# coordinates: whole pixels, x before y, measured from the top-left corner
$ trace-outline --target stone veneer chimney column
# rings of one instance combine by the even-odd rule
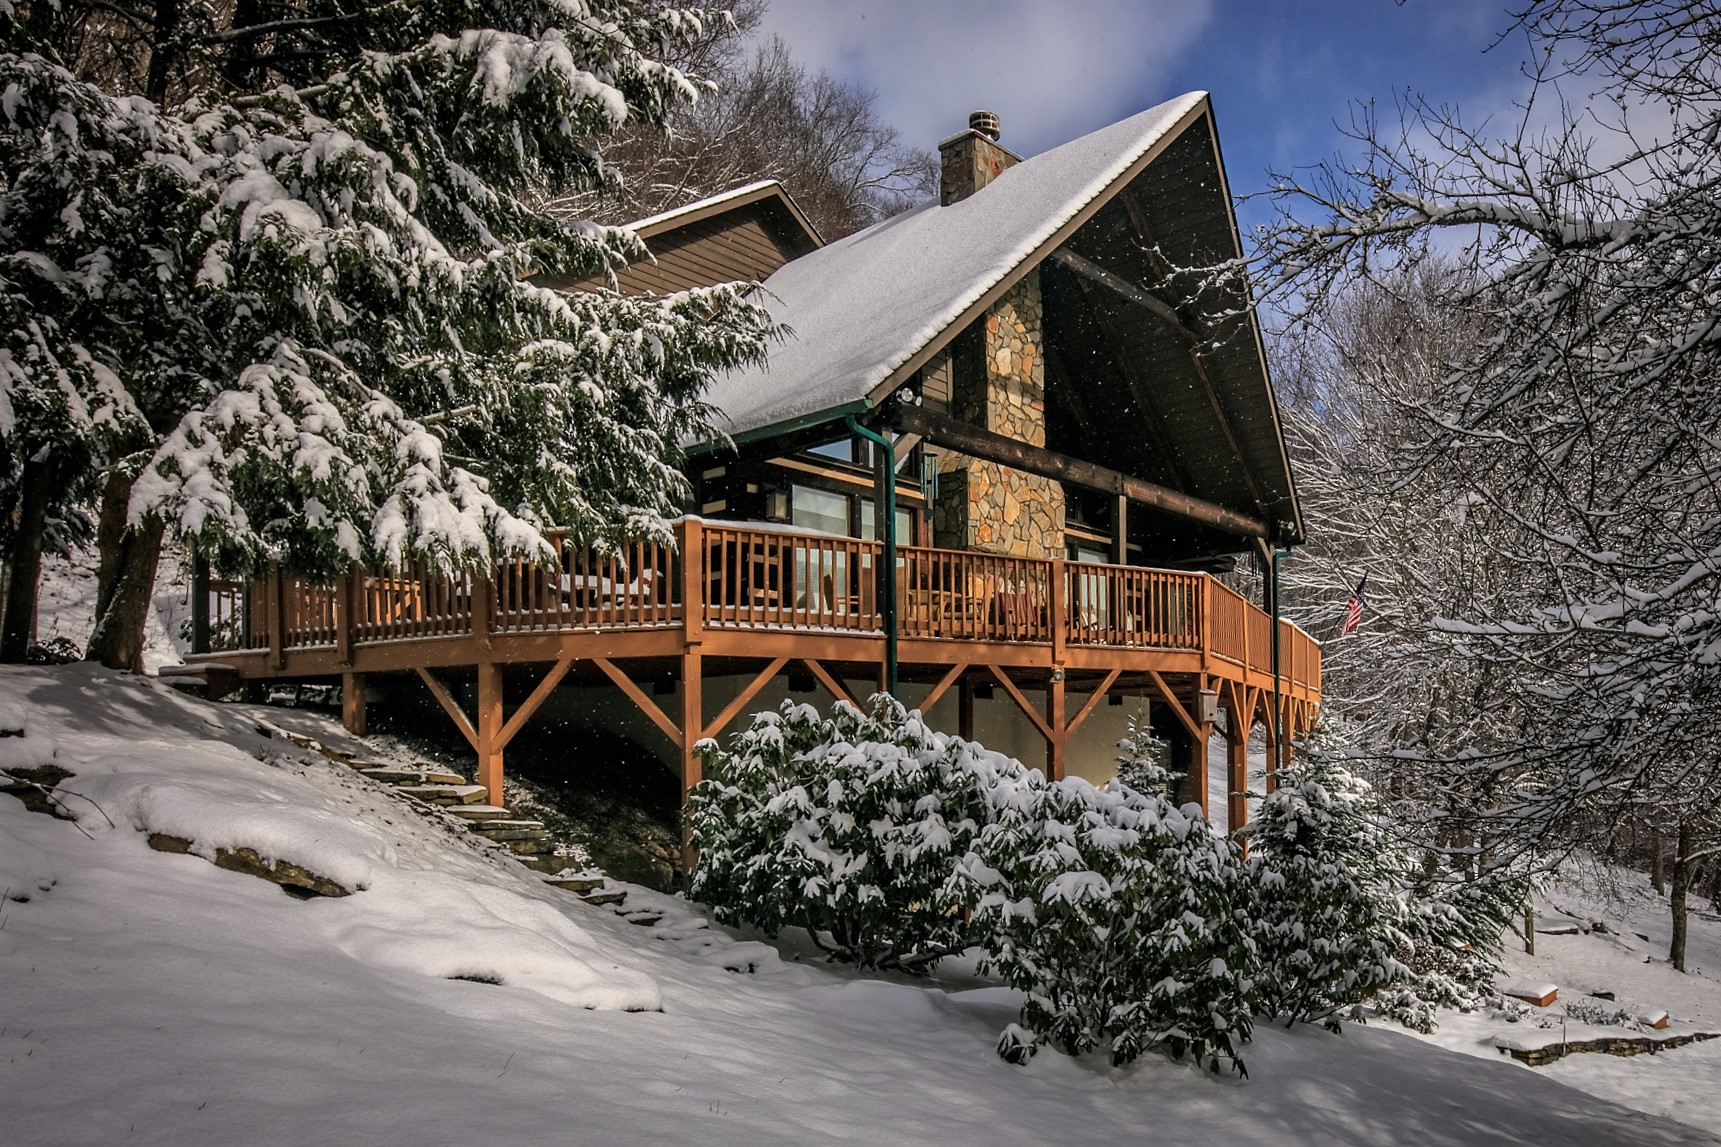
[[[974,111],[969,118],[969,128],[941,142],[939,148],[941,165],[940,204],[945,206],[968,197],[988,184],[1006,169],[1019,161],[1019,157],[998,144],[1000,129],[998,117],[989,111]]]
[[[1040,282],[1035,268],[994,304],[928,369],[950,371],[952,414],[982,428],[1034,446],[1046,446],[1045,369]],[[934,515],[935,545],[1035,558],[1064,556],[1065,500],[1058,482],[954,453],[940,457],[939,494]],[[972,113],[969,129],[940,143],[942,206],[974,195],[1019,159],[998,144],[998,117],[988,112]]]

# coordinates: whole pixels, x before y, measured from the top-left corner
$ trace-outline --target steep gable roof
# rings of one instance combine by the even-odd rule
[[[787,264],[765,281],[771,313],[792,332],[784,344],[773,349],[766,368],[751,368],[717,379],[706,398],[726,416],[725,430],[737,435],[795,422],[815,414],[860,409],[881,396],[874,392],[905,377],[967,322],[1088,218],[1109,188],[1126,181],[1187,126],[1207,113],[1208,95],[1198,92],[1185,95],[1012,166],[979,193],[947,206],[920,206]]]

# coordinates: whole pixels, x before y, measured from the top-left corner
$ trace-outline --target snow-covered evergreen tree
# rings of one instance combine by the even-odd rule
[[[1026,995],[1020,1025],[1012,1025],[1000,1041],[999,1054],[1021,1063],[1042,1039],[1073,1056],[1104,1046],[1114,1064],[1127,1063],[1154,1045],[1216,1066],[1224,1058],[1243,1068],[1238,1053],[1252,1032],[1248,997],[1256,961],[1239,910],[1241,872],[1233,845],[1212,830],[1196,809],[1177,809],[1162,792],[1138,792],[1122,780],[1100,790],[1078,777],[1047,784],[1035,774],[1028,782],[993,790],[993,816],[959,869],[952,895],[971,906],[976,942],[986,950],[986,961]],[[1169,776],[1155,765],[1142,764],[1150,784],[1169,786]]]
[[[886,694],[877,694],[865,713],[842,701],[824,718],[811,706],[786,702],[779,711],[759,713],[725,750],[712,747],[707,757],[708,778],[691,793],[688,814],[699,859],[692,878],[691,895],[713,906],[722,920],[751,924],[770,934],[798,924],[837,957],[865,966],[924,971],[940,957],[967,947],[969,931],[964,915],[945,903],[946,883],[988,816],[988,793],[1002,785],[1021,785],[1026,774],[1020,763],[927,728],[920,716]]]
[[[675,464],[680,444],[706,424],[699,393],[710,372],[762,356],[769,322],[740,286],[636,300],[599,292],[570,299],[532,285],[531,274],[602,275],[645,252],[631,233],[549,218],[533,208],[546,189],[620,186],[596,142],[628,122],[658,123],[699,91],[691,78],[653,61],[653,48],[703,32],[702,16],[638,0],[494,0],[473,4],[308,5],[304,16],[263,30],[256,5],[236,5],[229,26],[159,41],[174,67],[149,70],[152,100],[108,90],[54,60],[46,8],[23,19],[1,2],[0,285],[9,339],[0,363],[0,434],[15,465],[35,440],[60,435],[107,469],[103,540],[130,537],[138,557],[104,554],[104,575],[149,579],[162,528],[191,540],[230,570],[277,559],[307,574],[422,557],[443,568],[481,566],[498,554],[548,555],[539,528],[552,522],[601,547],[628,535],[666,539],[665,516],[685,489]],[[182,53],[335,27],[283,74],[257,54],[243,68]],[[125,652],[101,620],[94,644]],[[109,586],[101,598],[136,598]]]
[[[1117,780],[1139,793],[1175,799],[1177,776],[1167,765],[1170,751],[1168,742],[1154,734],[1146,722],[1137,715],[1131,715],[1126,736],[1118,742]]]
[[[1321,1022],[1337,1031],[1339,1017],[1361,1018],[1357,1006],[1382,989],[1409,981],[1410,971],[1396,956],[1405,944],[1404,855],[1391,838],[1367,784],[1326,753],[1311,752],[1277,774],[1277,788],[1262,801],[1256,817],[1238,833],[1247,843],[1246,882],[1253,895],[1248,922],[1262,964],[1255,988],[1256,1011],[1288,1022]]]

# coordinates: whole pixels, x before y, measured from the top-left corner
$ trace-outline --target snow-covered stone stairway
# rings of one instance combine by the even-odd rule
[[[564,861],[553,854],[553,836],[542,821],[515,817],[506,806],[489,803],[490,793],[485,786],[467,783],[465,776],[429,762],[383,763],[331,750],[312,739],[259,720],[258,732],[317,752],[392,790],[419,805],[430,806],[465,823],[469,831],[487,840],[525,866],[546,874],[548,884],[574,893],[589,905],[611,907],[634,923],[654,923],[656,918],[635,920],[622,905],[628,893],[613,886],[600,874],[564,872]]]

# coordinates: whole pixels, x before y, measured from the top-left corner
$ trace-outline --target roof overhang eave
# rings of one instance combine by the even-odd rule
[[[828,423],[839,423],[848,416],[863,414],[875,405],[871,399],[864,397],[853,401],[792,418],[780,420],[730,434],[724,439],[710,439],[688,445],[686,452],[689,457],[716,452],[733,446],[737,447],[801,432]]]

